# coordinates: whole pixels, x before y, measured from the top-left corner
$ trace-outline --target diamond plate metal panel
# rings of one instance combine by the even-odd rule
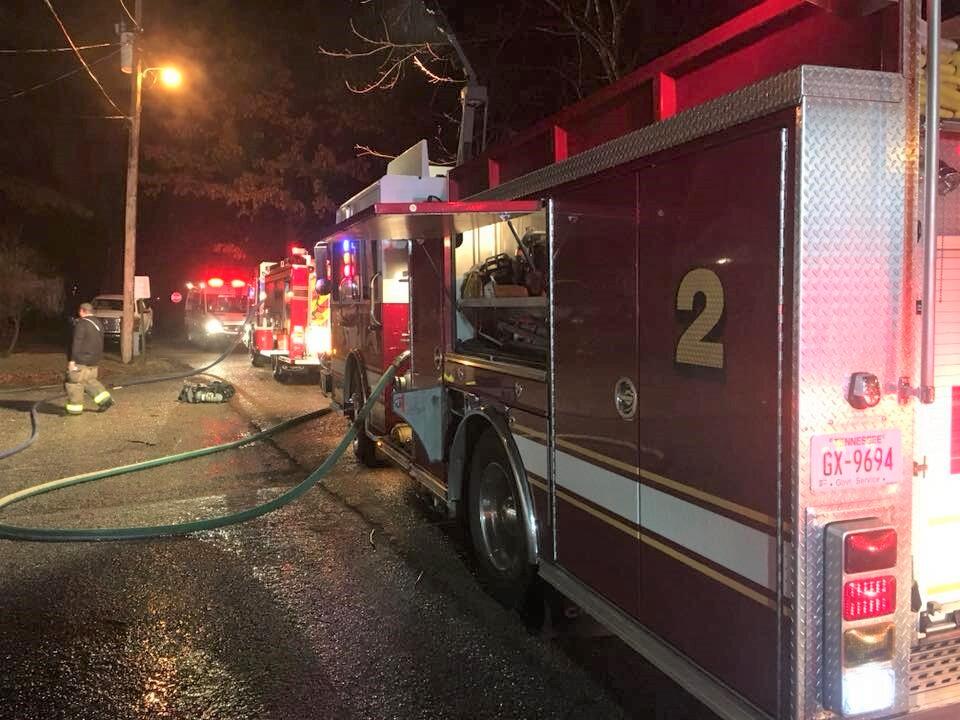
[[[698,106],[659,123],[640,129],[561,162],[543,168],[472,196],[469,200],[511,199],[535,196],[543,191],[717,132],[797,104],[803,96],[897,103],[903,98],[903,85],[899,75],[856,70],[810,66],[802,66]]]
[[[894,665],[898,678],[896,710],[906,710],[909,704],[908,673],[911,634],[909,549],[913,423],[911,406],[900,406],[895,395],[886,395],[876,408],[855,411],[844,399],[850,373],[864,370],[877,374],[886,386],[896,387],[897,378],[914,367],[904,292],[911,285],[904,240],[906,197],[906,119],[902,105],[821,96],[805,98],[801,104],[797,150],[797,214],[795,226],[793,416],[796,420],[793,442],[792,484],[795,492],[796,614],[792,650],[794,670],[793,700],[796,718],[829,717],[822,709],[823,525],[836,520],[875,516],[898,527],[902,551],[898,568],[898,636]],[[881,429],[900,428],[905,471],[901,482],[881,490],[873,488],[811,493],[810,446],[813,435]]]

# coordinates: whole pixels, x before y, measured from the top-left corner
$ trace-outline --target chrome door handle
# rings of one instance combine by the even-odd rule
[[[378,277],[382,279],[382,274],[378,272],[371,277],[370,284],[370,319],[371,327],[378,328],[382,326],[382,323],[376,318],[376,302],[375,291],[376,281]]]

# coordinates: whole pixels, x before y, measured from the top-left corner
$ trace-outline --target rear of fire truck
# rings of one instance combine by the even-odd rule
[[[329,345],[329,299],[319,292],[313,259],[303,248],[293,248],[288,257],[277,263],[261,262],[257,285],[258,301],[256,316],[250,330],[251,339],[249,349],[252,364],[257,366],[270,362],[276,380],[284,381],[293,374],[309,374],[319,378],[320,356],[327,352]]]
[[[921,213],[920,2],[768,0],[450,173],[450,203],[425,194],[345,211],[323,242],[333,261],[332,397],[350,414],[399,349],[410,348],[410,359],[358,439],[358,456],[367,463],[388,457],[467,519],[486,584],[499,598],[518,597],[536,572],[724,718],[794,720],[905,718],[960,719],[960,350],[960,195],[950,162],[960,162],[960,134],[946,124],[939,144],[946,167],[925,180],[930,201]]]

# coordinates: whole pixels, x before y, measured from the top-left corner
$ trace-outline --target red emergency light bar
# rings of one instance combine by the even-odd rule
[[[223,279],[216,277],[208,279],[207,284],[209,287],[216,288],[223,287],[224,283]]]
[[[231,286],[234,288],[239,288],[244,287],[246,286],[246,282],[242,280],[238,279],[235,279],[231,281]]]

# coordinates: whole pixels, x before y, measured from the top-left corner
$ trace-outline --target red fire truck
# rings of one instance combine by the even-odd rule
[[[248,344],[252,364],[256,366],[271,362],[275,379],[283,382],[294,373],[309,373],[319,377],[320,355],[329,350],[329,296],[318,292],[313,260],[308,252],[301,248],[293,248],[289,257],[277,263],[261,262],[258,280],[258,312],[250,330],[251,340]]]
[[[505,603],[519,603],[537,575],[598,619],[725,719],[824,720],[831,718],[960,719],[960,259],[960,193],[946,194],[960,150],[960,128],[949,124],[919,132],[920,14],[918,2],[768,0],[451,172],[449,202],[423,187],[427,172],[408,173],[404,196],[349,207],[316,250],[331,267],[332,343],[329,372],[333,401],[351,417],[395,355],[409,349],[409,360],[372,414],[354,449],[364,464],[388,459],[421,483],[467,523],[486,586]],[[933,172],[918,178],[919,147]]]

